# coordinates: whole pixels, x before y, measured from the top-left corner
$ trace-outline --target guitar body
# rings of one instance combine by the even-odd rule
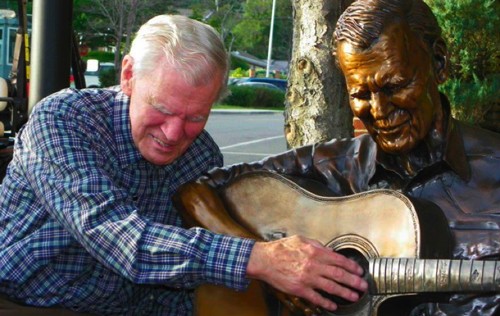
[[[269,172],[253,172],[238,177],[220,192],[225,205],[233,218],[249,231],[265,240],[271,240],[294,235],[301,235],[318,240],[332,249],[342,253],[362,263],[366,259],[382,257],[403,258],[449,258],[452,244],[447,222],[440,210],[434,204],[413,200],[397,192],[389,190],[376,190],[344,197],[328,197],[315,194],[304,188],[304,182],[299,185],[291,179]],[[196,292],[196,315],[202,316],[225,315],[288,315],[289,311],[270,297],[261,282],[253,281],[248,291],[238,292],[222,287],[208,285],[199,287]],[[337,312],[329,315],[358,315],[375,316],[381,304],[391,299],[390,295],[366,295],[357,303],[341,304]],[[393,315],[403,315],[399,309]],[[391,315],[388,311],[383,315]]]

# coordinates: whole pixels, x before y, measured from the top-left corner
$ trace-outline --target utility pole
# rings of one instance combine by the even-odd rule
[[[71,63],[72,31],[72,23],[73,1],[63,0],[33,0],[33,7],[32,30],[32,47],[30,91],[28,108],[30,113],[34,105],[43,98],[53,93],[69,86]]]
[[[274,28],[275,8],[276,4],[276,0],[273,0],[272,7],[271,23],[270,28],[269,42],[268,49],[268,54],[266,72],[266,77],[269,77],[270,71],[271,58],[272,52],[273,32]]]

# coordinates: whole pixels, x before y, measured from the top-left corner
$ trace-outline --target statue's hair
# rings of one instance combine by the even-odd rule
[[[434,15],[428,6],[421,0],[357,0],[350,5],[338,19],[333,38],[335,47],[338,42],[345,41],[354,46],[364,50],[368,48],[376,42],[387,23],[392,23],[398,20],[406,20],[411,30],[418,36],[422,38],[429,48],[438,40],[442,40],[441,33],[441,29]]]
[[[226,93],[229,67],[229,59],[223,43],[218,33],[210,26],[201,22],[179,15],[158,15],[141,26],[132,43],[129,55],[134,59],[133,69],[136,76],[150,76],[158,68],[167,66],[180,70],[186,81],[195,85],[205,84],[215,79],[215,75],[222,72],[223,76],[219,98]]]

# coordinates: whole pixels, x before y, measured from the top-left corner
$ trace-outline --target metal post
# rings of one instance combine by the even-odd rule
[[[29,108],[28,113],[30,113],[34,105],[43,98],[53,93],[69,86],[71,54],[72,32],[72,22],[73,0],[33,0],[31,67],[31,75],[29,99]]]
[[[270,30],[269,41],[268,50],[268,54],[266,72],[266,77],[269,77],[270,69],[271,58],[272,52],[273,32],[274,28],[274,22],[275,12],[276,0],[273,0],[272,7],[272,12]]]

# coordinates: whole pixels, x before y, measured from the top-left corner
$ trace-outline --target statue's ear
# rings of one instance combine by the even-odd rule
[[[438,84],[444,83],[448,77],[448,70],[449,62],[448,53],[447,49],[446,44],[442,38],[438,38],[434,43],[432,48],[433,52],[433,62],[434,70]]]

